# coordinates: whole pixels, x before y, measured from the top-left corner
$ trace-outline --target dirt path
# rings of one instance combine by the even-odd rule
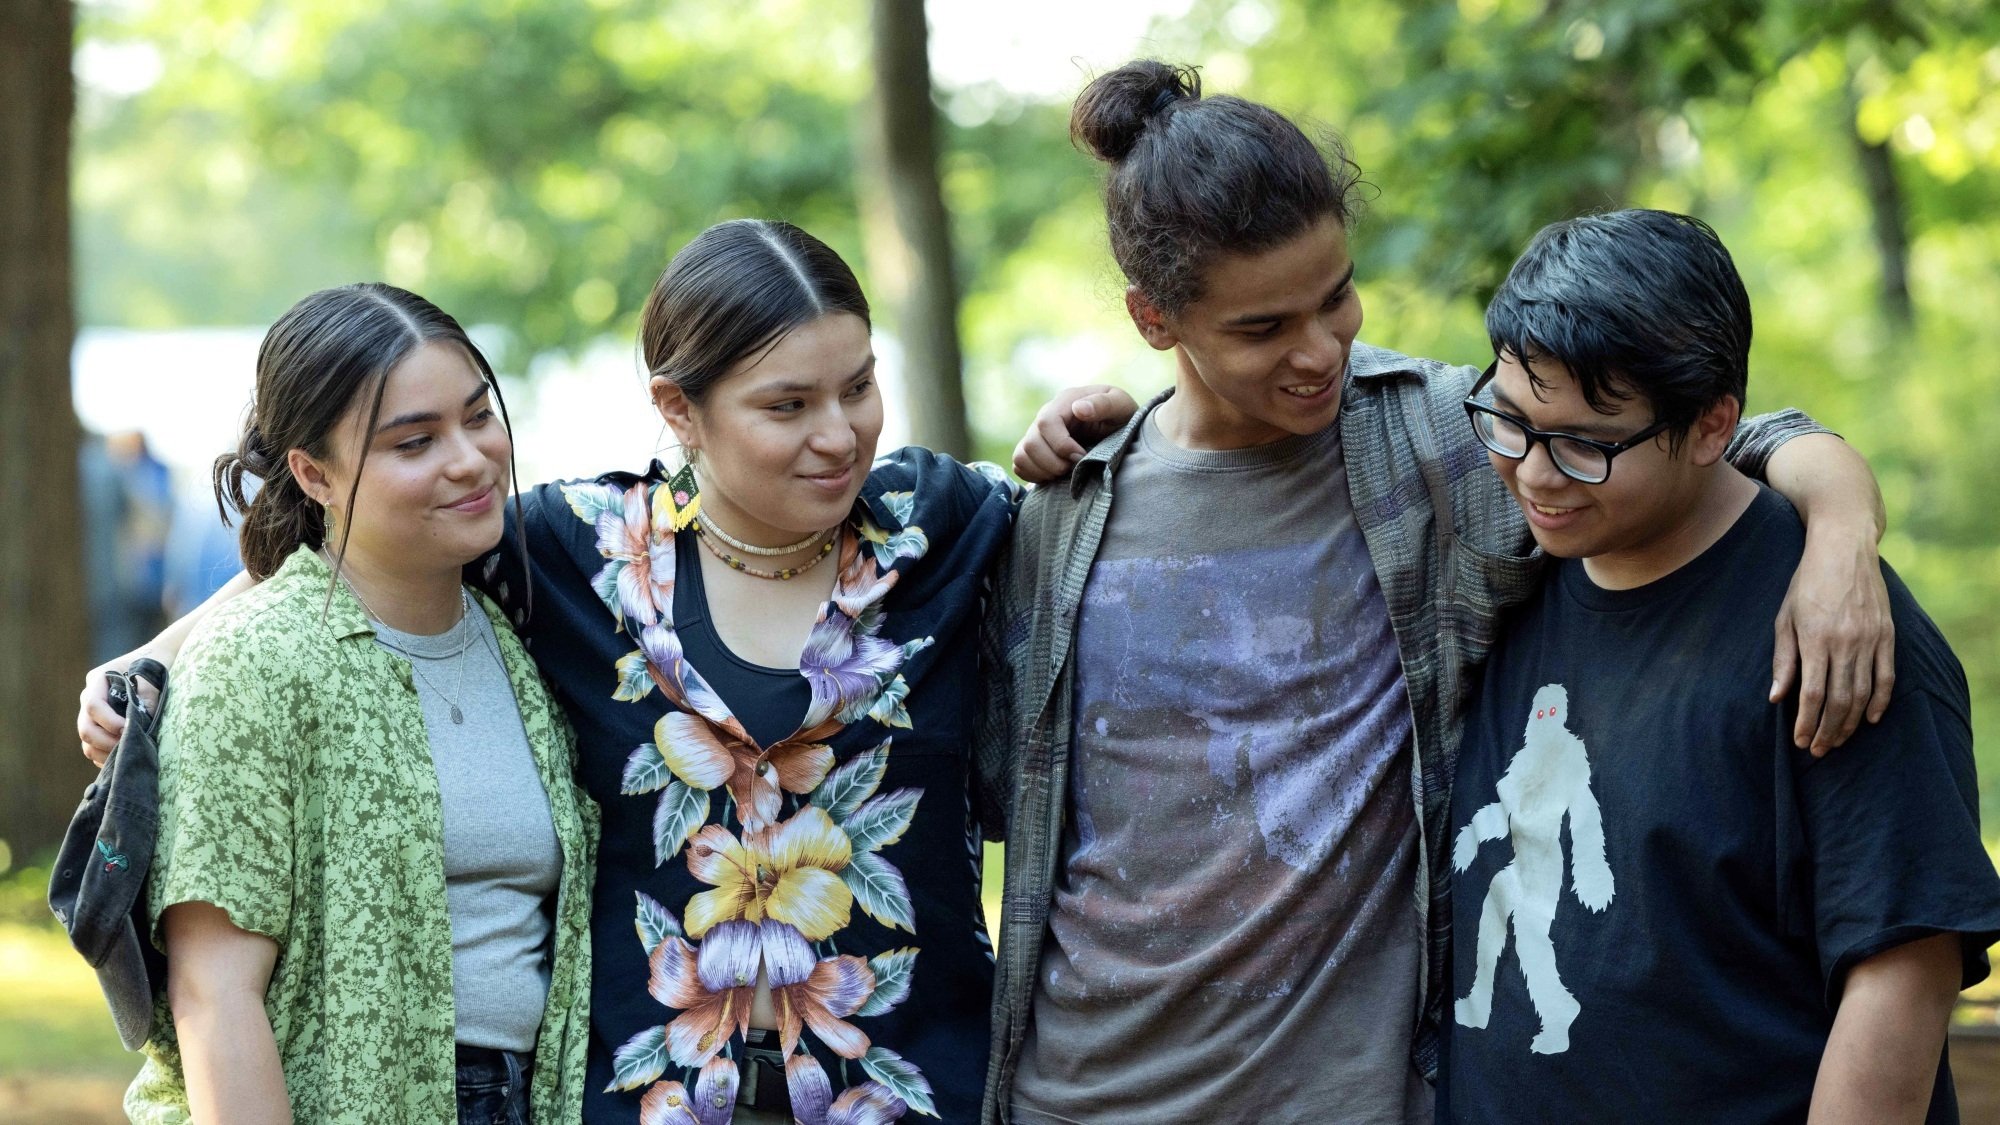
[[[67,1076],[28,1077],[0,1076],[0,1125],[111,1125],[125,1121],[120,1102],[130,1077],[117,1079]]]
[[[0,1125],[114,1125],[124,1120],[120,1102],[128,1080],[71,1076],[30,1077],[0,1076]],[[1949,1047],[1963,1125],[2000,1125],[2000,1031],[1975,1033],[1954,1032]]]
[[[1962,1125],[2000,1125],[2000,1029],[1971,1033],[1955,1031],[1950,1040],[1949,1051],[1954,1081],[1958,1090]]]

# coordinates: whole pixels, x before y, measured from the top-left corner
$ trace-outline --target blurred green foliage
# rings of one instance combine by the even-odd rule
[[[0,870],[0,924],[29,925],[53,924],[53,917],[47,902],[50,868],[47,862]]]
[[[759,15],[738,5],[464,0],[277,5],[222,0],[172,0],[139,8],[102,10],[86,32],[152,46],[164,65],[158,82],[138,97],[86,102],[81,226],[87,267],[97,252],[130,267],[111,277],[86,269],[86,320],[267,322],[307,288],[376,275],[428,295],[463,318],[509,329],[519,357],[550,348],[578,348],[607,332],[627,332],[670,247],[716,219],[750,213],[784,214],[853,251],[849,109],[866,78],[849,63],[863,51],[855,3],[781,5]],[[822,26],[825,36],[770,36],[768,20]],[[209,267],[188,285],[190,257]],[[174,221],[146,221],[154,207],[172,213]]]
[[[1195,50],[1243,91],[1343,132],[1376,192],[1354,241],[1369,304],[1368,339],[1407,351],[1474,363],[1490,357],[1479,313],[1516,251],[1544,223],[1585,210],[1648,205],[1700,214],[1718,228],[1743,271],[1758,318],[1750,388],[1752,410],[1800,405],[1862,449],[1880,476],[1892,523],[1883,550],[1952,642],[1971,679],[1988,838],[2000,835],[2000,519],[1992,503],[2000,476],[2000,314],[2000,8],[1970,0],[1893,4],[1806,0],[1615,0],[1607,3],[1435,0],[1393,5],[1294,0],[1250,4],[1209,0],[1190,17],[1206,27]],[[1854,138],[1887,146],[1901,196],[1915,324],[1902,328],[1881,293],[1883,263]],[[1262,32],[1247,41],[1229,30],[1246,22]]]
[[[1354,237],[1371,342],[1461,362],[1485,361],[1480,302],[1537,227],[1582,210],[1641,204],[1694,212],[1714,223],[1736,254],[1758,311],[1751,408],[1800,404],[1867,452],[1881,477],[1894,525],[1884,548],[1962,655],[1973,685],[1992,835],[2000,813],[2000,517],[1990,502],[2000,483],[2000,284],[2000,9],[1982,0],[1409,0],[1196,0],[1184,18],[1154,25],[1148,40],[1162,57],[1202,63],[1210,90],[1244,93],[1340,131],[1366,173],[1370,201]],[[535,354],[632,336],[641,302],[672,250],[711,221],[748,214],[792,218],[865,267],[854,192],[858,106],[867,89],[865,7],[859,0],[721,5],[692,0],[356,0],[276,5],[249,0],[108,1],[85,9],[85,50],[157,61],[157,81],[85,87],[78,140],[77,223],[86,324],[265,323],[311,287],[376,276],[417,289],[465,319],[506,329],[502,366],[520,371]],[[1067,143],[1065,106],[986,85],[940,93],[950,121],[942,177],[956,215],[970,412],[984,455],[1002,456],[1050,384],[1107,379],[1150,392],[1171,376],[1125,325],[1096,195],[1098,170]],[[1898,185],[1915,321],[1905,330],[1881,290],[1884,262],[1857,144],[1884,144]],[[1073,54],[1052,28],[1048,50]]]
[[[44,1085],[60,1085],[71,1079],[89,1087],[81,1095],[104,1103],[107,1083],[115,1090],[137,1070],[137,1059],[122,1048],[89,965],[74,950],[46,904],[49,867],[44,863],[0,870],[0,979],[6,986],[0,988],[0,1120],[30,1120],[27,1107],[17,1103],[20,1091],[7,1088],[6,1079],[30,1076]]]

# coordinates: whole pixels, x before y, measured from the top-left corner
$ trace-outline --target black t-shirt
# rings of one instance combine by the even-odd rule
[[[1817,761],[1789,741],[1795,705],[1767,702],[1775,617],[1804,546],[1796,512],[1765,489],[1732,528],[1700,557],[1655,583],[1622,592],[1595,587],[1578,561],[1563,561],[1511,624],[1487,666],[1458,763],[1453,803],[1454,895],[1453,1004],[1440,1120],[1473,1123],[1583,1122],[1739,1123],[1804,1121],[1846,970],[1885,949],[1940,932],[1964,932],[1964,984],[1986,976],[1984,948],[2000,930],[2000,882],[1980,842],[1965,673],[1939,633],[1885,564],[1897,634],[1895,698],[1879,726],[1863,725],[1845,746]],[[1929,1122],[1957,1121],[1948,1069],[1941,1061]]]

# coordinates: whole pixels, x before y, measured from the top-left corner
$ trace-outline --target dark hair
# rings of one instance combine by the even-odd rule
[[[427,342],[445,341],[463,348],[489,386],[508,430],[512,425],[490,364],[456,320],[420,296],[386,284],[364,283],[316,291],[295,304],[273,324],[259,347],[254,396],[237,449],[216,459],[213,471],[214,491],[226,525],[233,510],[244,513],[238,541],[246,570],[260,581],[276,571],[299,546],[321,547],[327,532],[322,508],[306,494],[288,466],[287,453],[296,447],[318,459],[329,456],[334,427],[364,392],[371,394],[365,433],[375,429],[389,371]],[[347,503],[350,515],[368,450],[364,443]],[[263,486],[246,502],[244,475],[260,478]]]
[[[1230,95],[1203,97],[1196,69],[1140,59],[1095,78],[1077,98],[1071,116],[1071,138],[1111,166],[1104,192],[1111,248],[1126,277],[1161,311],[1174,315],[1203,295],[1203,272],[1218,253],[1257,254],[1294,238],[1329,216],[1348,225],[1359,205],[1354,196],[1360,173],[1337,136],[1323,135],[1324,153],[1290,119],[1266,106]]]
[[[1538,388],[1548,385],[1533,370],[1534,362],[1552,358],[1568,369],[1589,406],[1602,412],[1638,394],[1648,401],[1676,447],[1702,413],[1726,397],[1744,399],[1753,322],[1747,292],[1726,248],[1710,226],[1690,216],[1655,210],[1624,210],[1575,218],[1543,228],[1516,261],[1486,311],[1486,327],[1495,351],[1513,352]]]
[[[746,355],[771,347],[790,330],[826,314],[849,313],[869,323],[869,308],[855,275],[838,254],[816,237],[785,221],[741,219],[710,226],[675,254],[651,292],[641,317],[640,340],[648,375],[668,378],[695,404],[703,402],[716,382]]]

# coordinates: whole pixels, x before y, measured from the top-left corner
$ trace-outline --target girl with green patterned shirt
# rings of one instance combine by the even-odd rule
[[[882,421],[867,303],[851,270],[829,246],[789,223],[742,219],[710,227],[673,257],[640,318],[651,403],[689,456],[680,473],[659,465],[526,489],[515,512],[524,548],[474,552],[473,579],[508,611],[578,733],[575,777],[604,813],[588,922],[595,944],[581,1113],[587,1123],[887,1125],[901,1119],[971,1120],[984,1089],[992,961],[978,891],[977,840],[998,806],[972,785],[971,746],[978,671],[974,640],[985,574],[1005,545],[1017,494],[1001,473],[914,448],[875,457]],[[94,675],[79,727],[88,751],[115,734]],[[236,581],[205,610],[241,629],[252,619],[225,602],[247,583]],[[183,621],[145,651],[171,663]]]
[[[501,542],[512,446],[491,368],[457,323],[420,296],[372,283],[322,291],[302,300],[274,325],[260,349],[255,398],[238,450],[216,463],[217,498],[246,512],[240,545],[255,588],[206,615],[183,648],[162,720],[160,830],[148,904],[169,968],[144,1068],[126,1096],[134,1122],[511,1122],[573,1120],[579,1115],[589,969],[588,916],[596,811],[571,781],[572,738],[529,659],[498,609],[460,584],[461,568]],[[246,506],[243,474],[265,481]]]

